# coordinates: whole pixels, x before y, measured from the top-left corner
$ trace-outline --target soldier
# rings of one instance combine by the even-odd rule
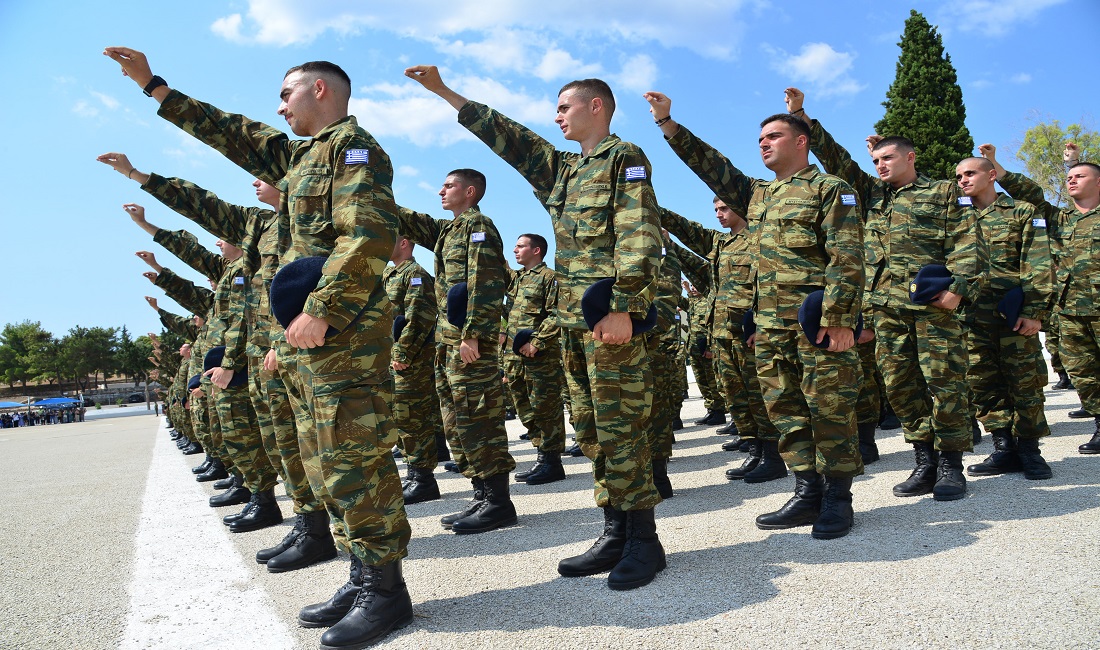
[[[956,183],[932,180],[916,172],[914,144],[902,137],[869,137],[869,148],[879,178],[867,175],[818,123],[805,115],[802,91],[790,87],[786,92],[789,114],[800,116],[811,127],[812,151],[825,167],[855,187],[866,212],[867,274],[871,277],[867,300],[873,307],[876,354],[882,367],[889,400],[903,424],[905,439],[915,447],[915,468],[908,479],[894,487],[893,493],[901,498],[932,493],[935,501],[960,500],[966,493],[961,456],[974,445],[968,420],[966,371],[967,355],[964,332],[955,311],[963,301],[976,301],[986,274],[988,253],[982,234]],[[944,265],[952,277],[951,284],[925,305],[911,301],[911,285],[919,269],[927,265]]]
[[[681,265],[678,256],[669,253],[667,230],[662,232],[661,262],[655,303],[657,310],[657,325],[645,335],[654,385],[650,423],[652,457],[653,481],[662,498],[666,499],[674,496],[672,485],[667,472],[668,461],[672,454],[674,424],[674,414],[678,415],[678,409],[674,409],[674,393],[681,391],[675,379],[679,336],[678,305],[681,292],[680,282],[682,277]]]
[[[759,380],[770,422],[780,431],[779,449],[787,466],[796,474],[795,494],[780,510],[759,516],[755,522],[760,529],[782,529],[811,524],[813,538],[830,539],[847,535],[853,523],[852,478],[863,473],[855,422],[856,385],[859,377],[859,359],[854,347],[864,279],[862,222],[854,191],[840,179],[820,172],[808,162],[810,150],[809,130],[803,122],[788,115],[775,115],[762,120],[759,144],[763,163],[776,174],[772,183],[747,178],[720,154],[670,118],[671,100],[659,93],[646,93],[654,118],[674,151],[732,210],[747,215],[750,249],[757,266],[754,313],[757,330],[753,338]],[[803,318],[804,303],[818,290],[824,293],[817,316]]]
[[[438,312],[434,278],[413,259],[415,244],[407,237],[399,233],[390,259],[395,265],[386,268],[383,278],[387,294],[395,309],[396,328],[391,359],[394,381],[393,418],[408,467],[408,474],[403,486],[404,502],[408,505],[441,498],[434,471],[438,462],[437,433],[442,430],[442,417],[434,377],[436,348],[435,331]]]
[[[985,476],[1022,471],[1026,479],[1050,479],[1053,473],[1039,452],[1039,439],[1050,434],[1045,418],[1043,389],[1046,383],[1047,371],[1037,334],[1049,316],[1053,299],[1053,274],[1045,219],[1039,217],[1032,206],[997,192],[995,187],[996,171],[988,159],[971,157],[960,161],[955,176],[964,194],[969,198],[990,249],[990,275],[977,300],[962,311],[962,318],[968,330],[969,369],[967,375],[979,419],[993,439],[995,450],[984,462],[966,468],[970,476]],[[1022,291],[1022,302],[1008,323],[998,303],[1013,291]]]
[[[477,207],[486,190],[486,177],[474,169],[457,169],[448,174],[439,193],[443,209],[453,212],[453,220],[438,219],[398,206],[401,229],[413,241],[435,250],[436,294],[439,310],[436,328],[439,338],[435,363],[436,389],[439,395],[444,427],[455,451],[456,466],[473,484],[476,498],[465,510],[443,517],[440,524],[458,534],[479,533],[515,524],[518,518],[509,493],[508,475],[516,466],[509,452],[504,419],[503,390],[499,353],[499,337],[506,281],[502,242],[494,223]]]
[[[1060,342],[1063,363],[1080,397],[1082,412],[1095,418],[1096,430],[1089,440],[1078,447],[1081,454],[1100,454],[1100,374],[1097,362],[1100,357],[1100,322],[1097,318],[1097,300],[1095,278],[1100,277],[1100,258],[1094,249],[1095,233],[1100,232],[1100,165],[1089,162],[1079,162],[1077,145],[1067,143],[1063,156],[1068,168],[1066,186],[1074,205],[1059,208],[1046,201],[1040,187],[1022,174],[1007,172],[995,160],[995,148],[990,145],[982,145],[982,154],[995,166],[998,184],[1013,198],[1032,203],[1040,220],[1049,228],[1058,274],[1057,286]]]
[[[414,66],[404,72],[459,111],[458,120],[523,175],[550,213],[557,240],[555,266],[559,289],[557,312],[563,343],[563,360],[571,401],[570,413],[580,446],[593,463],[596,505],[604,509],[605,531],[587,553],[560,561],[558,569],[563,576],[591,575],[610,570],[608,585],[613,589],[631,589],[647,585],[667,564],[656,531],[653,509],[661,499],[653,484],[649,442],[645,426],[650,414],[652,382],[643,339],[633,336],[632,320],[646,317],[653,301],[659,267],[660,238],[656,201],[650,181],[650,165],[641,150],[609,133],[614,101],[610,88],[600,80],[571,81],[559,93],[556,120],[565,138],[581,144],[582,155],[559,151],[541,137],[486,106],[467,100],[444,85],[435,66]],[[608,313],[588,331],[581,307],[582,294],[599,279],[615,278]]]
[[[688,295],[688,359],[693,371],[697,385],[703,398],[706,415],[695,422],[696,425],[717,425],[726,423],[726,411],[725,402],[717,384],[715,372],[715,356],[709,345],[709,331],[706,320],[710,299],[709,292],[702,293],[697,286],[686,281],[682,284]]]
[[[518,416],[530,434],[531,444],[538,450],[536,463],[529,471],[515,473],[515,479],[533,486],[563,480],[566,476],[560,457],[565,448],[565,424],[561,401],[563,376],[559,330],[554,312],[558,299],[558,289],[554,272],[543,261],[549,245],[543,236],[533,233],[519,235],[513,251],[516,261],[522,268],[518,272],[509,270],[507,335],[504,356],[508,390],[512,396]],[[517,335],[522,343],[515,350]]]
[[[351,82],[341,68],[328,62],[312,62],[291,68],[283,78],[279,109],[294,133],[311,139],[293,141],[274,128],[217,109],[170,89],[163,79],[152,74],[144,54],[127,48],[106,48],[105,53],[122,66],[124,72],[160,104],[159,114],[221,152],[258,179],[286,188],[281,205],[291,227],[291,246],[280,263],[312,256],[326,258],[320,283],[309,295],[302,311],[285,330],[286,343],[299,352],[278,362],[297,364],[297,386],[311,417],[314,436],[302,438],[302,460],[312,487],[338,521],[338,541],[354,555],[349,580],[329,601],[302,609],[298,622],[312,628],[336,624],[322,635],[322,645],[337,648],[371,643],[413,620],[412,605],[400,568],[411,532],[404,512],[399,475],[390,451],[394,441],[388,405],[392,398],[389,373],[392,315],[380,278],[393,247],[397,223],[391,188],[393,170],[387,155],[347,112]]]

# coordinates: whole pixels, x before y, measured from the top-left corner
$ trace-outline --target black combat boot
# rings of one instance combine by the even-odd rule
[[[880,415],[879,428],[883,430],[891,430],[901,428],[901,424],[900,420],[888,402],[884,402],[882,411]]]
[[[228,468],[229,476],[212,483],[212,488],[220,490],[225,490],[244,484],[239,471],[235,468]]]
[[[209,503],[210,507],[222,507],[248,503],[251,498],[251,492],[243,486],[240,477],[232,474],[229,478],[232,484],[225,492],[209,497]]]
[[[1032,480],[1041,480],[1053,478],[1053,473],[1050,467],[1042,456],[1039,449],[1039,439],[1019,438],[1017,442],[1017,451],[1025,479]]]
[[[1097,417],[1094,414],[1088,411],[1082,406],[1080,408],[1072,410],[1067,414],[1069,418],[1076,419],[1084,419]]]
[[[178,449],[182,450],[191,444],[190,439],[184,435],[180,435],[176,440],[176,444]]]
[[[432,469],[428,469],[409,467],[408,472],[408,480],[403,487],[403,496],[406,505],[440,499],[441,497],[438,484]]]
[[[745,474],[743,480],[747,483],[760,483],[787,477],[788,471],[778,449],[778,440],[760,440],[758,444],[762,450],[761,460],[756,467]]]
[[[544,461],[544,453],[538,449],[535,464],[529,469],[522,472],[516,472],[514,475],[514,479],[518,482],[526,482],[528,477],[537,471]]]
[[[308,628],[329,627],[339,622],[353,606],[363,583],[363,565],[357,556],[352,555],[349,579],[345,584],[338,588],[332,597],[324,602],[306,606],[301,609],[298,616],[299,625]]]
[[[440,430],[435,432],[435,437],[437,449],[437,462],[445,462],[451,460],[451,458],[445,435],[443,431]]]
[[[329,526],[329,517],[326,510],[321,510],[297,516],[302,521],[300,531],[289,547],[267,560],[267,570],[272,573],[277,573],[295,570],[335,558],[337,551]]]
[[[1095,431],[1090,440],[1078,447],[1079,453],[1084,454],[1100,454],[1100,415],[1095,418],[1096,427]]]
[[[653,509],[626,510],[626,541],[621,558],[608,575],[608,586],[613,590],[627,590],[639,588],[652,582],[658,573],[666,568],[667,564],[664,550],[657,535]]]
[[[992,430],[991,437],[995,447],[992,454],[980,463],[968,466],[966,472],[971,476],[991,476],[1024,471],[1018,454],[1016,440],[1011,434],[1009,427]]]
[[[738,480],[743,479],[746,474],[756,468],[760,462],[763,450],[758,439],[752,439],[749,454],[739,467],[732,468],[725,471],[726,478],[730,480]]]
[[[169,433],[170,437],[170,439],[174,441],[179,439],[180,436],[182,436],[182,433],[174,429],[171,429]]]
[[[672,430],[676,431],[680,430],[684,428],[684,424],[680,416],[676,415],[673,419],[672,424]]]
[[[516,510],[510,499],[508,473],[504,472],[484,479],[485,497],[473,512],[453,523],[450,529],[457,534],[469,534],[487,532],[501,527],[513,525],[517,522]]]
[[[256,505],[258,495],[250,493],[250,497],[241,511],[223,517],[222,521],[227,526],[247,515]]]
[[[939,460],[939,454],[934,448],[932,442],[913,442],[915,454],[915,467],[907,480],[893,487],[893,495],[901,497],[919,496],[931,492],[936,482],[936,473]]]
[[[227,478],[229,475],[223,463],[220,459],[214,459],[211,463],[210,467],[204,472],[195,477],[195,481],[202,482],[215,481],[221,479]]]
[[[603,507],[605,522],[603,531],[590,548],[580,555],[562,559],[558,565],[558,573],[566,577],[576,577],[587,576],[609,571],[621,560],[626,542],[627,517],[625,512],[617,510],[610,506]]]
[[[738,429],[734,421],[732,419],[727,425],[716,430],[714,434],[721,435],[733,435],[738,433]]]
[[[1073,383],[1068,375],[1065,371],[1059,372],[1059,380],[1050,387],[1054,390],[1067,390],[1074,389]]]
[[[192,455],[196,454],[203,453],[204,449],[198,442],[193,441],[188,445],[181,450],[184,455]]]
[[[283,521],[283,516],[275,496],[273,488],[262,491],[254,494],[255,502],[254,507],[247,513],[229,525],[229,531],[235,533],[248,532],[276,525]]]
[[[572,445],[566,449],[564,453],[572,457],[583,457],[584,453],[578,442]]]
[[[450,529],[455,522],[473,513],[481,507],[481,503],[485,498],[484,480],[477,478],[471,480],[474,489],[473,498],[471,502],[462,511],[443,516],[440,520],[442,526],[446,529]]]
[[[304,514],[296,514],[294,524],[291,529],[277,545],[257,551],[255,556],[257,563],[265,564],[270,560],[290,548],[301,533],[304,526]]]
[[[201,474],[207,471],[210,467],[213,461],[213,459],[208,453],[205,457],[204,462],[197,466],[191,468],[191,472],[194,474]]]
[[[974,447],[981,443],[982,432],[981,428],[977,419],[972,417],[970,420],[972,436],[972,440]]]
[[[958,451],[941,451],[936,481],[932,491],[934,499],[938,501],[949,501],[964,498],[966,491],[966,481],[963,471],[962,457],[964,452]]]
[[[787,529],[800,526],[813,524],[819,516],[821,511],[823,482],[820,475],[813,471],[795,472],[796,481],[794,495],[788,502],[777,511],[761,515],[756,518],[756,527],[765,530]]]
[[[696,425],[711,426],[725,424],[726,420],[725,413],[722,411],[709,410],[704,417],[695,422]]]
[[[854,518],[851,489],[852,483],[852,477],[824,477],[824,489],[819,517],[813,523],[811,536],[817,539],[832,539],[842,537],[848,534],[853,524]]]
[[[564,480],[566,475],[561,461],[561,457],[560,453],[554,452],[539,452],[540,457],[540,462],[533,468],[531,473],[527,476],[525,482],[529,485],[539,485]]]
[[[362,585],[351,608],[343,618],[322,635],[320,649],[325,650],[359,650],[380,641],[393,630],[404,627],[413,621],[413,607],[402,573],[401,559],[380,566],[362,565]]]
[[[652,458],[653,484],[662,498],[666,499],[674,497],[673,488],[667,470],[668,458],[658,457]]]
[[[870,464],[876,462],[880,457],[878,448],[875,439],[877,425],[874,421],[866,423],[860,423],[857,425],[858,439],[858,446],[864,465]]]
[[[724,451],[740,451],[741,446],[744,441],[754,439],[751,437],[742,438],[740,434],[735,434],[728,440],[721,445],[721,449]],[[756,434],[752,434],[754,437]]]

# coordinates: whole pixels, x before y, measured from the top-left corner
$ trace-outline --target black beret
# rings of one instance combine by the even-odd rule
[[[468,287],[466,281],[455,285],[448,290],[446,299],[447,311],[447,318],[448,322],[460,329],[464,327],[467,315],[468,291]]]
[[[394,317],[392,332],[392,336],[395,341],[399,339],[401,333],[407,324],[407,319],[402,313]]]
[[[708,349],[708,340],[707,336],[703,335],[704,336],[696,336],[696,347],[699,354],[705,353]]]
[[[194,390],[200,387],[201,375],[195,375],[189,379],[187,386],[188,390]]]
[[[800,307],[798,313],[798,320],[802,330],[810,343],[820,348],[827,348],[830,343],[829,336],[825,336],[820,344],[815,343],[820,330],[820,320],[822,316],[822,305],[824,294],[824,290],[817,290],[808,295]],[[857,339],[863,330],[863,320],[861,314],[857,319],[854,335]]]
[[[204,359],[204,372],[220,366],[224,357],[225,350],[225,346],[216,346],[206,353]],[[244,385],[247,379],[247,370],[235,371],[228,385],[230,387],[235,387]]]
[[[1008,327],[1013,328],[1020,317],[1024,300],[1024,292],[1020,286],[1014,286],[1006,292],[997,305],[997,312],[1006,320]]]
[[[596,324],[609,314],[613,286],[616,278],[605,278],[594,283],[584,292],[581,302],[582,313],[589,330],[593,330]],[[656,306],[651,304],[645,320],[632,319],[632,336],[646,332],[654,328],[657,322],[657,313]]]
[[[513,338],[512,350],[518,355],[521,354],[520,349],[529,342],[534,333],[534,329],[522,329],[517,332]],[[540,349],[535,354],[536,357],[542,356],[544,350]]]
[[[748,339],[756,333],[756,328],[754,314],[754,310],[749,310],[742,316],[742,341],[747,343]]]
[[[953,276],[946,266],[937,264],[921,266],[909,287],[910,299],[914,304],[925,305],[933,301],[940,292],[947,290],[953,281]]]
[[[306,301],[310,293],[315,290],[322,277],[322,270],[327,257],[312,257],[300,258],[282,267],[272,280],[270,291],[270,299],[272,314],[285,330],[295,318],[302,313]],[[329,325],[325,338],[337,335],[340,331]],[[358,319],[360,312],[352,322]]]

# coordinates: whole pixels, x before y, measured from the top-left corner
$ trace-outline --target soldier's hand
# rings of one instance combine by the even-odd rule
[[[868,153],[873,155],[874,148],[878,143],[884,139],[884,136],[873,134],[866,138]]]
[[[121,174],[128,177],[134,171],[134,167],[130,162],[125,154],[110,152],[97,156],[96,160],[109,166]]]
[[[277,354],[275,349],[269,349],[264,358],[263,366],[266,371],[272,372],[276,371],[278,367]]]
[[[123,204],[123,209],[129,214],[131,218],[136,224],[141,225],[145,223],[145,211],[143,207],[137,204],[131,203]]]
[[[539,350],[538,348],[533,345],[529,342],[524,345],[520,348],[520,354],[526,357],[531,358],[535,357]]]
[[[155,284],[158,276],[157,272],[153,272],[143,272],[142,275],[152,283]]]
[[[803,92],[797,88],[793,87],[789,87],[784,90],[785,96],[785,101],[788,113],[793,114],[798,112],[803,109],[804,105],[805,96]]]
[[[1013,329],[1013,330],[1023,336],[1032,336],[1037,334],[1042,328],[1042,324],[1039,320],[1020,317],[1017,321]]]
[[[851,348],[855,343],[854,332],[852,328],[842,327],[820,327],[816,343],[820,344],[827,335],[830,340],[827,350],[831,352],[843,352]]]
[[[962,296],[958,294],[948,291],[943,291],[932,301],[928,304],[949,311],[954,311],[961,303]]]
[[[191,389],[190,394],[193,396],[197,398],[202,397],[204,393],[202,388],[196,388],[192,390]]]
[[[875,337],[874,331],[869,328],[864,328],[861,332],[857,340],[857,344],[864,344],[873,341]]]
[[[301,349],[310,349],[324,345],[329,324],[324,320],[303,312],[293,319],[286,330],[286,340],[292,346]]]
[[[480,359],[479,344],[478,339],[474,338],[462,339],[459,347],[460,357],[465,364],[470,364]]]
[[[442,80],[437,66],[431,65],[417,65],[406,68],[404,72],[405,76],[419,83],[430,91],[437,93],[447,88],[445,84]]]
[[[140,88],[144,88],[151,81],[153,76],[147,58],[142,52],[124,47],[106,47],[102,53],[121,65],[123,74],[134,80]]]
[[[1066,142],[1063,152],[1063,160],[1066,165],[1076,165],[1080,159],[1080,152],[1077,144],[1073,142]]]
[[[633,331],[629,312],[612,312],[599,321],[593,329],[592,338],[603,343],[619,345],[627,343],[631,338]]]
[[[150,296],[145,296],[144,298],[150,306],[154,311],[159,311],[158,303],[157,299]]]
[[[756,334],[754,333],[748,337],[745,343],[747,349],[752,350],[755,346]]]
[[[705,351],[702,356],[706,359],[713,359],[714,357],[714,353],[710,351]]]
[[[235,373],[235,370],[216,367],[205,372],[204,375],[209,376],[213,384],[223,389],[227,388]]]
[[[993,163],[996,159],[996,146],[987,143],[979,145],[978,150],[981,156]]]
[[[671,104],[671,99],[665,94],[655,91],[650,91],[643,94],[643,98],[650,104],[650,111],[655,120],[660,120],[670,116]]]
[[[391,361],[391,366],[394,370],[399,372],[406,370],[409,366],[409,364],[396,361]]]

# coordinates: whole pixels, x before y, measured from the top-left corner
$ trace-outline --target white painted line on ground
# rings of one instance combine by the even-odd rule
[[[130,588],[131,600],[126,629],[120,648],[137,650],[198,648],[271,649],[295,647],[286,625],[276,616],[265,590],[249,583],[249,576],[220,519],[223,514],[208,507],[206,494],[199,486],[162,423],[157,432],[135,544],[134,578]]]

